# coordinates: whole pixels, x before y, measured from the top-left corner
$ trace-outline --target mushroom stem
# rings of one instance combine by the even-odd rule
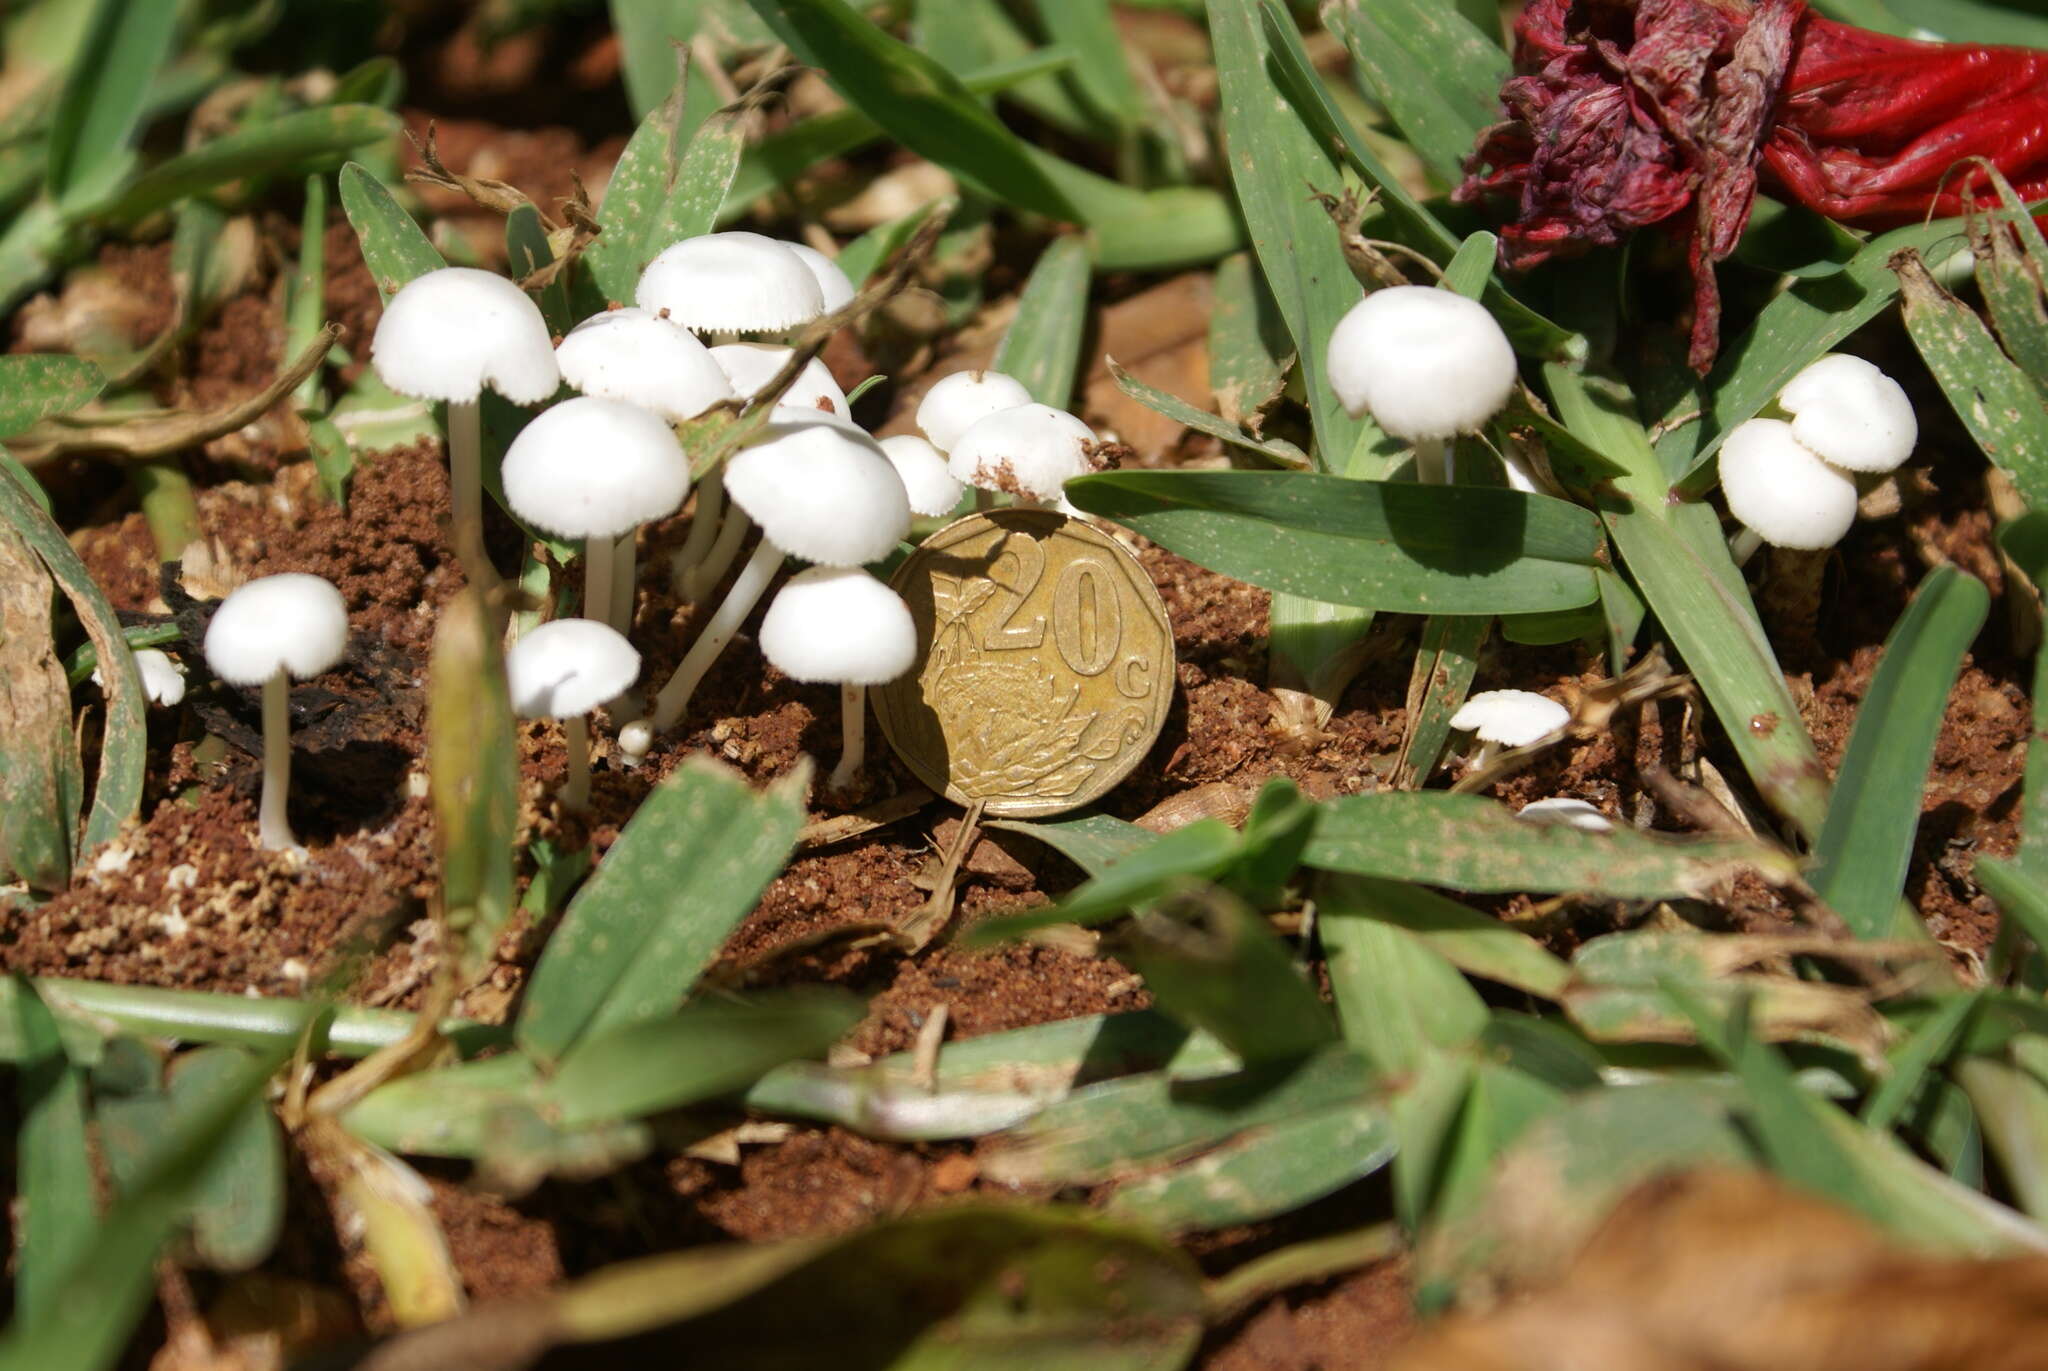
[[[753,522],[735,505],[723,520],[716,539],[705,559],[688,573],[683,593],[687,600],[694,602],[712,593],[736,558]]]
[[[451,402],[447,405],[448,449],[451,473],[451,497],[452,519],[458,550],[466,531],[473,532],[481,548],[481,439],[479,402]]]
[[[1744,526],[1740,531],[1731,538],[1728,545],[1731,558],[1738,567],[1743,566],[1753,557],[1762,544],[1762,536],[1754,530]]]
[[[864,758],[865,685],[849,683],[841,685],[842,724],[842,754],[827,780],[826,788],[833,792],[846,790],[861,770]]]
[[[655,730],[672,728],[685,714],[694,691],[770,583],[784,560],[784,551],[764,536],[743,568],[727,596],[658,695],[652,717]]]
[[[567,777],[558,795],[565,808],[576,811],[587,808],[590,790],[589,746],[587,716],[579,714],[564,720],[564,734],[567,757]]]
[[[621,633],[630,636],[633,625],[637,586],[637,530],[630,530],[615,541],[611,599],[608,622]]]
[[[587,538],[585,542],[585,575],[582,606],[583,616],[618,629],[612,617],[613,610],[616,540],[608,536]]]
[[[974,509],[976,513],[985,513],[995,508],[994,494],[989,489],[977,487],[974,492]]]
[[[691,571],[706,560],[721,529],[724,487],[723,465],[712,469],[697,486],[697,498],[686,539],[673,555],[671,562],[671,583],[678,595],[688,599],[693,582]]]
[[[263,772],[259,814],[259,845],[266,850],[290,850],[300,846],[288,822],[287,803],[291,764],[291,746],[289,712],[289,681],[285,671],[281,668],[266,679],[262,688]]]
[[[1450,480],[1450,458],[1445,441],[1440,438],[1416,441],[1413,450],[1413,459],[1416,481],[1425,484],[1448,484]]]

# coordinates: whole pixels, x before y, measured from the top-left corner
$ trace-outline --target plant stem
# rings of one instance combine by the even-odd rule
[[[687,573],[682,593],[685,599],[694,602],[714,592],[737,556],[752,525],[752,521],[735,505],[728,509],[712,546],[702,562]]]
[[[459,553],[466,537],[473,537],[479,550],[482,546],[481,513],[481,435],[479,402],[450,402],[447,407],[448,446],[451,474],[451,506],[455,545]]]
[[[160,562],[178,559],[202,533],[201,522],[191,483],[178,457],[162,456],[125,465],[130,485],[135,489]]]
[[[763,535],[726,598],[657,697],[652,722],[657,731],[669,729],[681,720],[698,685],[769,585],[784,560],[784,552]]]
[[[709,554],[719,533],[724,505],[723,465],[711,469],[697,486],[697,498],[688,533],[684,542],[671,557],[671,583],[678,595],[690,599],[691,573]]]
[[[288,822],[287,805],[291,765],[291,747],[289,709],[289,678],[281,668],[265,681],[262,689],[263,773],[259,815],[259,845],[268,850],[296,849],[299,844]]]
[[[1413,457],[1415,478],[1418,483],[1440,485],[1450,483],[1449,455],[1446,442],[1440,438],[1419,441],[1413,445]]]
[[[585,541],[585,574],[582,592],[581,616],[617,628],[612,619],[616,542],[613,538],[593,536]]]
[[[1761,534],[1745,526],[1729,540],[1729,550],[1731,558],[1738,567],[1746,565],[1763,544]]]
[[[563,721],[568,764],[567,777],[559,795],[564,806],[571,810],[581,811],[587,807],[590,789],[589,745],[587,716],[577,715]]]
[[[622,635],[630,635],[634,619],[637,585],[637,528],[621,535],[614,544],[611,598],[608,609],[609,621]]]
[[[1404,1241],[1396,1223],[1385,1222],[1368,1227],[1291,1245],[1250,1261],[1206,1285],[1205,1298],[1211,1323],[1225,1319],[1259,1299],[1302,1284],[1351,1271],[1388,1259],[1400,1251]]]
[[[841,685],[842,725],[842,751],[839,761],[827,778],[826,787],[829,791],[843,791],[852,783],[863,765],[864,755],[865,685],[847,683]]]

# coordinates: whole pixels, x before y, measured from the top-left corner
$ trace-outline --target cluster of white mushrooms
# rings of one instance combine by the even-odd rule
[[[1917,418],[1909,399],[1898,383],[1870,362],[1849,354],[1828,354],[1803,369],[1779,393],[1774,408],[1785,417],[1759,417],[1742,423],[1729,432],[1719,452],[1720,483],[1731,515],[1745,527],[1732,546],[1738,561],[1745,561],[1761,542],[1787,549],[1811,551],[1831,547],[1845,535],[1856,517],[1859,495],[1857,477],[1892,472],[1910,457],[1918,437]]]
[[[831,259],[809,248],[739,231],[684,239],[661,252],[641,274],[634,304],[591,316],[556,343],[534,301],[512,281],[482,270],[446,267],[410,281],[391,298],[371,343],[372,366],[395,393],[446,404],[455,541],[480,548],[484,468],[480,401],[486,386],[518,406],[537,407],[572,389],[522,427],[506,449],[500,473],[503,503],[531,528],[583,546],[582,617],[553,620],[525,633],[506,655],[512,701],[523,716],[562,720],[569,761],[562,802],[580,808],[589,798],[589,714],[608,705],[629,761],[685,716],[693,693],[788,559],[809,563],[774,596],[759,632],[763,655],[793,680],[842,686],[843,751],[826,784],[844,789],[863,764],[865,688],[895,679],[913,666],[917,638],[907,606],[862,567],[888,557],[909,532],[912,517],[953,514],[969,485],[1043,506],[1060,502],[1064,480],[1094,468],[1095,435],[1079,418],[1034,402],[1022,383],[993,371],[953,374],[931,389],[916,415],[923,433],[877,441],[854,424],[845,393],[815,358],[777,401],[765,427],[727,463],[704,474],[688,534],[668,569],[677,592],[695,600],[721,583],[753,530],[759,543],[648,711],[634,695],[642,660],[634,645],[639,530],[679,511],[692,490],[692,463],[678,428],[722,401],[758,396],[793,356],[786,337],[852,301],[855,286]],[[265,762],[260,841],[271,849],[297,846],[283,811],[289,769],[288,678],[319,674],[340,659],[348,627],[339,592],[319,578],[293,574],[252,580],[220,605],[206,638],[207,661],[223,681],[264,687]]]

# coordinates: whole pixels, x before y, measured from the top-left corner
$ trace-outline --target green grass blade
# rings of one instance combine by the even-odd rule
[[[286,172],[305,173],[357,149],[395,138],[400,125],[396,115],[370,105],[317,107],[238,129],[150,170],[135,181],[103,212],[107,220],[130,223],[188,196],[209,192],[235,181]]]
[[[1592,603],[1597,595],[1592,566],[1602,544],[1596,516],[1555,498],[1480,487],[1436,487],[1290,472],[1107,472],[1069,482],[1066,493],[1074,505],[1119,523],[1211,569],[1268,589],[1331,602],[1409,613],[1488,614],[1562,609]]]
[[[516,207],[506,218],[507,273],[515,280],[524,279],[550,265],[554,259],[545,228],[536,207],[529,203]],[[553,279],[536,291],[528,291],[540,309],[551,335],[566,335],[575,321],[572,316],[565,272],[558,272]]]
[[[801,798],[810,779],[802,768],[760,793],[754,792],[738,774],[705,758],[692,758],[646,799],[571,904],[532,975],[515,1034],[522,1047],[545,1062],[558,1059],[587,1033],[668,1016],[785,861],[805,816]]]
[[[288,1044],[255,1059],[228,1080],[215,1084],[170,1130],[132,1188],[110,1209],[88,1245],[52,1291],[44,1318],[15,1321],[0,1338],[0,1371],[85,1371],[113,1365],[149,1298],[155,1261],[187,1211],[216,1149],[240,1123],[247,1107],[290,1053]]]
[[[1359,1050],[1382,1076],[1395,1077],[1418,1071],[1433,1050],[1461,1047],[1475,1040],[1485,1028],[1488,1010],[1478,994],[1452,964],[1424,938],[1376,915],[1391,903],[1392,882],[1367,883],[1337,875],[1318,884],[1319,929],[1331,990],[1345,1040]]]
[[[1436,768],[1451,732],[1450,720],[1463,705],[1476,678],[1480,654],[1493,624],[1487,615],[1461,616],[1433,616],[1426,622],[1411,677],[1409,726],[1396,761],[1395,785],[1406,788],[1424,786]]]
[[[442,881],[441,904],[449,932],[456,936],[459,973],[467,982],[488,965],[513,908],[515,889],[514,858],[519,805],[519,767],[514,718],[505,671],[502,622],[487,610],[480,595],[465,590],[444,607],[434,638],[428,673],[428,777]]]
[[[0,470],[0,520],[10,524],[41,559],[70,602],[96,648],[108,686],[100,767],[78,851],[84,852],[113,838],[140,809],[147,749],[146,703],[132,653],[127,649],[116,614],[71,544],[49,515],[12,476]]]
[[[1281,1123],[1268,1130],[1236,1138],[1170,1169],[1128,1181],[1113,1190],[1104,1205],[1106,1215],[1170,1233],[1223,1228],[1258,1221],[1295,1210],[1382,1169],[1396,1154],[1394,1135],[1385,1106],[1376,1102],[1345,1106]]]
[[[2038,387],[2048,386],[2048,305],[2044,305],[2044,281],[2038,273],[2048,256],[2048,243],[2014,191],[1993,164],[1983,163],[2000,196],[2000,207],[1983,211],[1971,224],[1975,260],[1974,274],[1989,316],[2008,355]]]
[[[1213,436],[1226,443],[1257,454],[1273,464],[1292,469],[1306,470],[1311,460],[1297,447],[1283,439],[1265,439],[1249,434],[1223,418],[1198,409],[1177,397],[1149,385],[1132,376],[1112,357],[1106,359],[1109,372],[1120,389],[1133,399],[1191,429]]]
[[[1292,1059],[1334,1042],[1337,1036],[1331,1016],[1283,943],[1260,914],[1228,891],[1210,885],[1181,893],[1139,913],[1118,943],[1120,954],[1141,975],[1161,1010],[1194,1028],[1209,1032],[1247,1063]]]
[[[14,1317],[19,1326],[49,1317],[53,1297],[92,1239],[98,1220],[97,1189],[88,1134],[85,1072],[69,1060],[60,1041],[57,1022],[29,982],[17,976],[12,1008],[23,1049],[15,1089],[21,1119],[16,1144],[17,1211]]]
[[[680,158],[673,185],[649,223],[641,249],[646,262],[673,243],[712,231],[738,169],[745,142],[745,112],[723,109],[707,117],[691,137]]]
[[[674,98],[685,137],[718,105],[714,86],[694,68],[678,92],[679,66],[674,42],[688,45],[699,30],[704,0],[609,0],[612,26],[619,40],[623,80],[629,104],[636,117],[644,117]]]
[[[0,521],[0,680],[7,725],[0,737],[0,878],[18,881],[34,891],[57,893],[70,885],[84,784],[79,746],[74,730],[71,687],[56,657],[51,625],[56,586],[40,561],[10,525]]]
[[[1218,880],[1243,851],[1239,834],[1217,818],[1198,820],[1150,841],[1106,865],[1100,873],[1050,907],[984,921],[963,936],[967,946],[985,946],[1054,923],[1091,923],[1112,919],[1185,883]],[[1053,827],[1037,824],[1034,833]]]
[[[749,0],[757,14],[772,27],[801,63],[821,70],[847,100],[908,147],[954,173],[962,182],[1011,206],[1074,222],[1083,217],[1027,144],[1001,124],[953,74],[926,55],[890,37],[841,0]]]
[[[1092,109],[1120,131],[1128,133],[1144,123],[1146,109],[1129,66],[1126,46],[1113,18],[1108,0],[1051,0],[1036,7],[1050,39],[1077,54],[1070,77]]]
[[[676,173],[681,98],[673,92],[640,122],[622,152],[607,183],[598,212],[601,233],[584,252],[581,262],[606,300],[623,304],[633,301],[636,283],[650,255],[646,250],[649,227],[667,197]]]
[[[345,212],[358,237],[363,256],[385,303],[407,282],[447,264],[420,227],[367,168],[353,161],[342,168],[339,177],[340,196]]]
[[[1888,638],[1876,673],[1859,710],[1836,781],[1835,795],[1815,844],[1811,884],[1860,938],[1891,935],[1920,816],[1921,802],[1951,688],[1964,656],[1988,612],[1989,595],[1983,584],[1949,564],[1931,571]]]
[[[1464,973],[1512,987],[1538,997],[1556,1000],[1571,977],[1570,967],[1527,934],[1459,902],[1422,887],[1359,876],[1347,876],[1325,881],[1318,909],[1323,918],[1363,918],[1406,931]]]
[[[286,340],[283,356],[298,357],[325,325],[324,300],[326,273],[324,238],[327,225],[329,199],[327,175],[316,173],[305,178],[299,259],[289,280],[286,308]],[[315,369],[294,393],[294,402],[302,411],[323,409],[325,393],[321,370]]]
[[[944,224],[959,205],[957,198],[947,197],[926,204],[906,215],[870,230],[842,248],[836,261],[857,289],[865,285],[895,253],[901,249],[927,220],[935,216]]]
[[[1943,995],[1936,1009],[1890,1055],[1890,1071],[1877,1090],[1870,1094],[1859,1115],[1864,1124],[1875,1131],[1887,1131],[1903,1115],[1929,1073],[1941,1066],[1960,1044],[1968,1021],[1980,1006],[1977,996],[1966,994]]]
[[[93,202],[108,192],[129,163],[129,150],[144,116],[154,78],[170,55],[179,7],[156,0],[96,0],[82,45],[74,56],[52,119],[46,179],[47,191],[66,211]]]
[[[1149,845],[1159,836],[1134,824],[1106,815],[1092,814],[1077,818],[1052,821],[988,820],[986,826],[1025,834],[1049,845],[1093,877],[1099,875],[1110,865]]]
[[[1015,315],[996,353],[993,367],[1020,380],[1036,402],[1063,410],[1072,403],[1088,306],[1091,272],[1088,245],[1084,239],[1070,236],[1056,239],[1043,251],[1024,286]]]
[[[106,376],[96,364],[83,358],[59,354],[30,354],[0,358],[0,438],[16,436],[44,418],[74,410],[93,400],[105,386]]]
[[[537,1095],[545,1115],[568,1129],[633,1118],[740,1091],[773,1067],[796,1058],[819,1055],[855,1025],[865,1013],[865,1002],[843,992],[824,990],[813,993],[785,993],[736,1004],[712,1002],[688,1006],[669,1018],[620,1027],[580,1039]]]
[[[1998,1164],[2022,1209],[2037,1220],[2048,1217],[2048,1085],[2018,1065],[1988,1057],[1969,1057],[1955,1064],[1951,1073],[1969,1098]]]
[[[2030,738],[2022,783],[2023,805],[2020,822],[2018,848],[2013,863],[2037,885],[2048,884],[2048,747]],[[1998,543],[2039,593],[2048,583],[2048,511],[2033,511],[1999,528]],[[2048,699],[2048,652],[2037,650],[2034,664],[2031,699]],[[2037,944],[2048,952],[2048,938]]]
[[[1234,254],[1219,264],[1214,277],[1214,299],[1208,336],[1210,386],[1222,418],[1232,426],[1253,424],[1280,395],[1295,358],[1295,345],[1262,274],[1249,254]]]
[[[2010,474],[2022,494],[2035,506],[2048,500],[2048,402],[2038,384],[2008,358],[1976,312],[1937,284],[1917,255],[1903,254],[1892,260],[1900,280],[1902,314],[1909,335],[1967,431],[1991,461]]]
[[[1440,792],[1381,792],[1326,801],[1303,861],[1318,868],[1471,892],[1575,892],[1647,899],[1705,895],[1714,885],[1747,868],[1780,880],[1791,875],[1790,859],[1773,847],[1743,838],[1679,838],[1621,828],[1603,833],[1525,823],[1497,802],[1482,797]]]
[[[1453,8],[1427,0],[1333,0],[1321,9],[1326,28],[1345,41],[1356,72],[1440,184],[1449,189],[1461,183],[1463,162],[1473,149],[1481,131],[1500,120],[1500,87],[1512,71],[1506,52]]]

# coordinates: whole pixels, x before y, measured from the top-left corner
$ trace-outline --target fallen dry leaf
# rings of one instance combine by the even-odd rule
[[[1183,274],[1103,309],[1096,318],[1095,367],[1084,377],[1079,413],[1098,429],[1110,431],[1136,451],[1142,463],[1155,462],[1179,442],[1184,427],[1122,393],[1107,367],[1112,357],[1133,377],[1205,411],[1212,407],[1206,342],[1213,301],[1213,278],[1206,272]]]

